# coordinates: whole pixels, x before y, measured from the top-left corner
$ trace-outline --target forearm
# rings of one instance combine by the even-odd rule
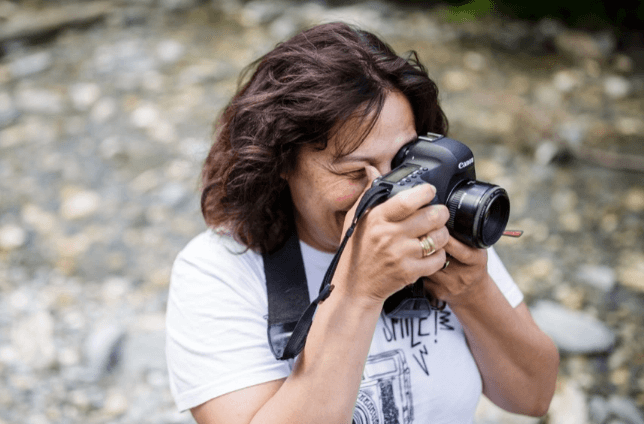
[[[273,397],[260,409],[251,423],[279,423],[292,422],[321,423],[350,423],[362,376],[362,373],[382,304],[375,302],[364,302],[360,304],[339,292],[334,293],[319,306],[304,349],[297,360],[293,371]]]
[[[557,349],[549,338],[536,326],[524,304],[513,309],[488,275],[478,286],[473,296],[469,296],[469,301],[461,302],[450,306],[462,324],[469,344],[482,376],[484,393],[496,404],[511,412],[537,416],[544,415],[547,411],[554,391],[559,360]]]

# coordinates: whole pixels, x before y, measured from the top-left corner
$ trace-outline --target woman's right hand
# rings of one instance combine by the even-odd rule
[[[429,276],[442,268],[446,260],[446,255],[443,248],[450,238],[445,224],[449,218],[448,208],[443,205],[433,205],[425,207],[435,197],[435,188],[429,184],[423,184],[400,193],[369,211],[361,218],[342,255],[333,280],[336,290],[359,301],[382,303],[387,297],[423,276]],[[428,235],[434,241],[436,252],[425,257],[419,240]],[[349,227],[354,216],[359,199],[346,215],[343,232],[343,236]],[[366,167],[371,182],[379,175],[374,168]],[[369,182],[365,191],[372,186]]]

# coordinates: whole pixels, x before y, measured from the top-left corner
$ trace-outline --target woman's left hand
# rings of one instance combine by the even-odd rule
[[[444,247],[449,263],[446,267],[430,276],[424,278],[425,289],[438,299],[446,302],[450,305],[470,301],[477,291],[478,285],[487,275],[487,250],[470,247],[450,236],[448,243]]]

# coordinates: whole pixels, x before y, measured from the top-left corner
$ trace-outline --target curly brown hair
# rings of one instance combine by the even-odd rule
[[[269,253],[279,248],[289,235],[293,225],[293,207],[287,183],[282,177],[294,167],[301,146],[309,144],[324,149],[334,134],[352,118],[366,123],[364,132],[344,141],[338,154],[346,154],[357,148],[378,118],[388,92],[399,91],[407,97],[413,109],[417,134],[431,132],[447,134],[448,122],[438,102],[438,90],[413,50],[406,60],[396,55],[390,47],[373,34],[343,23],[331,23],[317,26],[297,34],[251,64],[242,72],[238,91],[224,110],[215,127],[213,144],[203,167],[201,207],[207,225],[225,230],[250,249]],[[250,79],[242,84],[246,76],[254,69]]]

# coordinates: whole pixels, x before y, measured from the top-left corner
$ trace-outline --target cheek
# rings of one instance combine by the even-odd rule
[[[344,184],[342,188],[340,188],[336,194],[335,202],[337,207],[342,210],[349,209],[357,200],[361,193],[363,189],[362,184],[354,182],[349,182]]]

